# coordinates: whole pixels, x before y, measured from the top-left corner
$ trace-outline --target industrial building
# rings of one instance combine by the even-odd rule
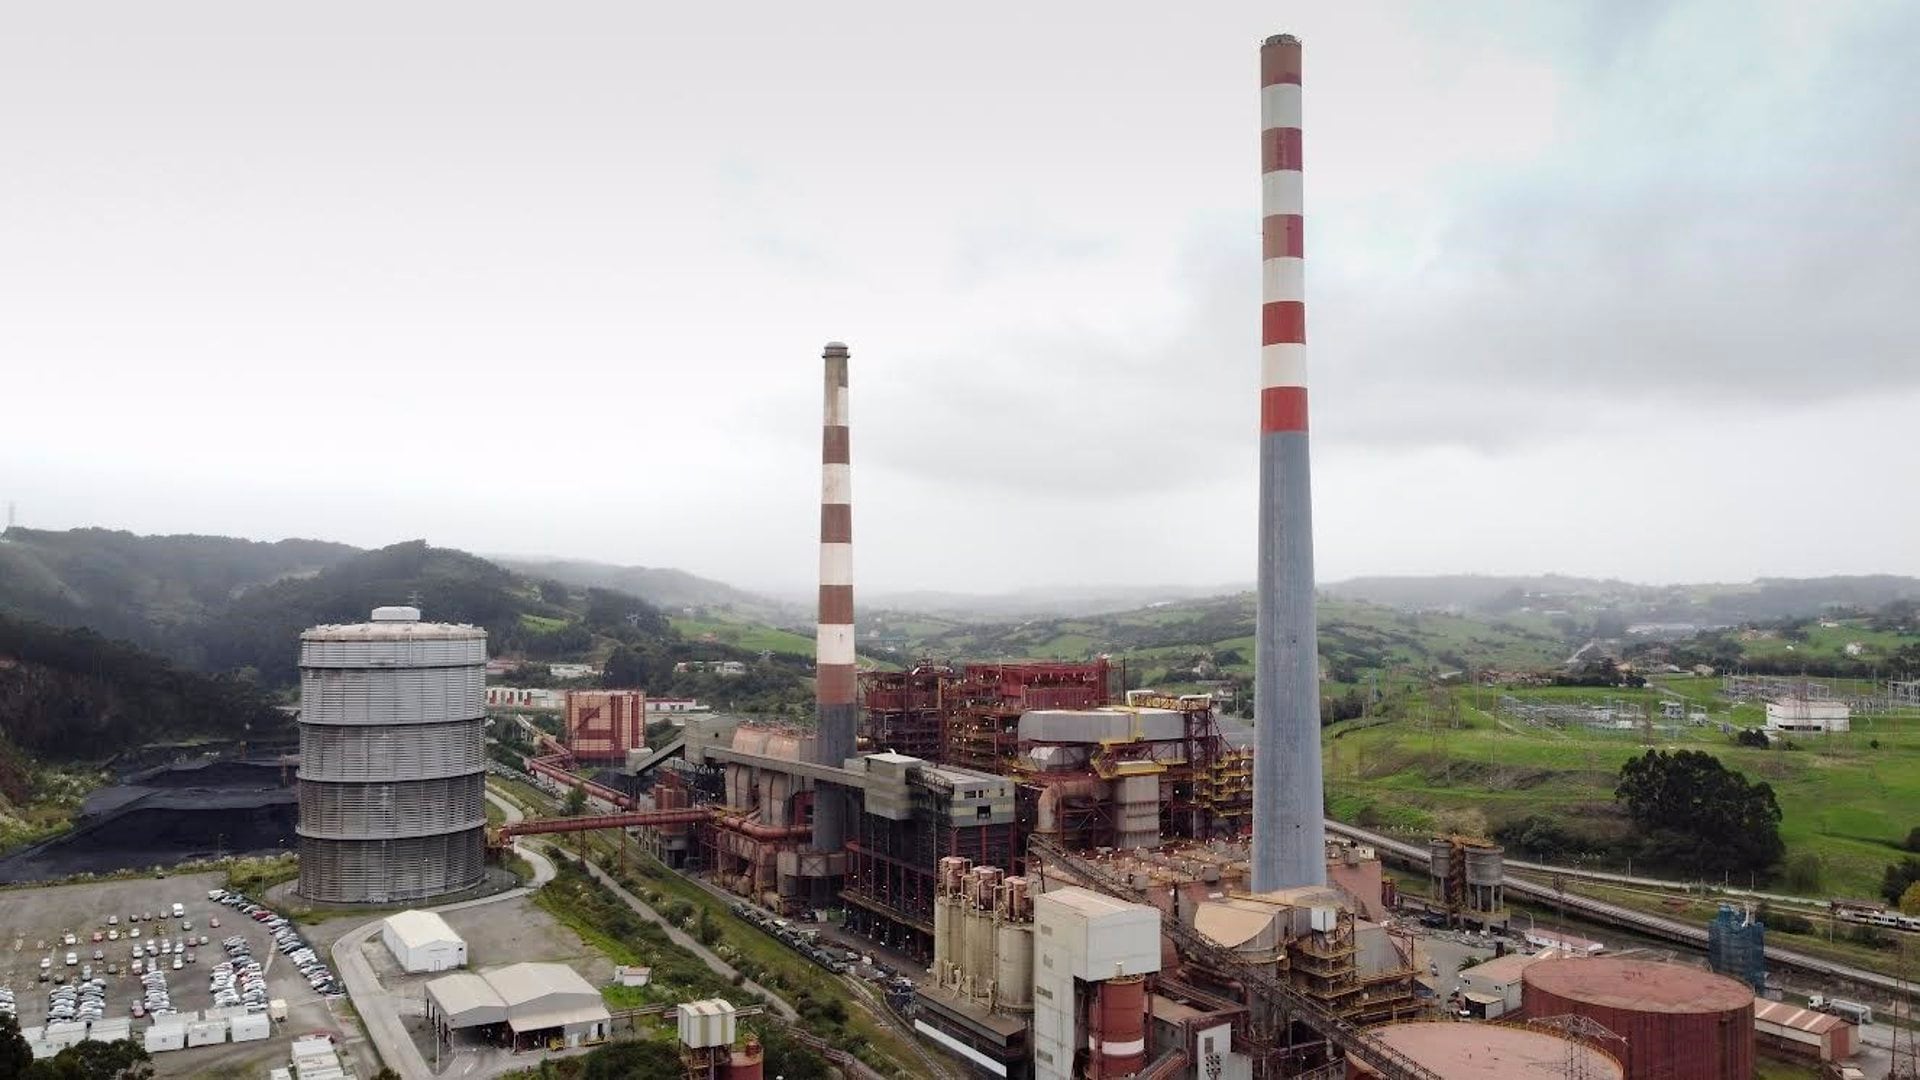
[[[516,1050],[539,1048],[554,1042],[569,1047],[602,1041],[608,1036],[610,1016],[599,991],[567,965],[552,963],[520,963],[501,968],[451,974],[428,982],[425,989],[428,1020],[443,1043],[452,1046],[456,1038],[508,1046]]]
[[[1625,1080],[1646,1080],[1683,1076],[1700,1080],[1748,1080],[1753,1074],[1755,1044],[1754,993],[1738,980],[1683,965],[1611,957],[1554,959],[1531,965],[1523,973],[1523,1013],[1529,1020],[1576,1015],[1596,1023],[1624,1041]]]
[[[1493,1020],[1509,1014],[1518,1014],[1523,1004],[1523,972],[1533,964],[1563,956],[1558,950],[1548,949],[1533,954],[1511,953],[1462,970],[1458,974],[1463,1009],[1476,1019]]]
[[[409,910],[390,915],[382,921],[382,940],[402,970],[411,973],[444,971],[464,967],[467,961],[466,943],[439,914],[431,911]]]
[[[1588,980],[1554,975],[1558,957],[1486,971],[1490,1012],[1528,1017],[1527,1027],[1423,1023],[1437,1003],[1420,995],[1413,938],[1386,917],[1395,893],[1371,850],[1324,835],[1304,347],[1300,42],[1283,34],[1260,46],[1263,249],[1259,543],[1253,747],[1224,736],[1209,697],[1130,690],[1106,660],[917,664],[904,671],[858,673],[853,606],[849,348],[835,341],[825,347],[815,725],[752,723],[721,715],[689,717],[677,762],[661,751],[627,757],[629,772],[653,772],[651,790],[632,797],[570,773],[579,748],[555,743],[528,767],[545,779],[575,785],[618,812],[506,825],[498,834],[631,827],[667,862],[792,919],[839,906],[848,930],[930,966],[910,998],[914,1029],[988,1076],[1264,1078],[1336,1072],[1410,1080],[1493,1075],[1636,1076],[1634,1062],[1596,1042],[1610,1020],[1653,1046],[1713,1023],[1718,1043],[1679,1048],[1685,1062],[1751,1062],[1752,993],[1737,1001],[1706,973],[1670,966],[1650,980],[1586,959]],[[1434,895],[1450,918],[1483,928],[1506,925],[1503,851],[1482,839],[1436,837]],[[740,1059],[724,1002],[683,1006],[681,1036],[690,1075],[721,1076]],[[506,1015],[473,984],[453,983],[435,1011],[499,1025]]]
[[[686,1075],[693,1080],[763,1080],[765,1052],[758,1040],[749,1034],[738,1047],[737,1009],[726,1000],[717,998],[680,1004],[677,1010],[678,1036]]]
[[[484,630],[470,626],[423,622],[417,607],[381,607],[367,623],[315,627],[303,633],[300,642],[299,891],[307,899],[328,903],[384,903],[415,900],[464,890],[480,883],[485,871]]]
[[[1851,710],[1846,702],[1835,700],[1817,700],[1799,697],[1771,699],[1765,703],[1766,730],[1770,732],[1801,733],[1836,733],[1849,731]]]
[[[1857,1030],[1854,1025],[1841,1017],[1780,1001],[1756,1000],[1754,1016],[1756,1038],[1759,1044],[1777,1054],[1823,1063],[1845,1060],[1855,1054]]]
[[[629,751],[646,749],[645,729],[647,722],[646,694],[639,690],[574,690],[566,692],[564,710],[566,747],[573,757],[582,762],[605,763],[624,763]]]

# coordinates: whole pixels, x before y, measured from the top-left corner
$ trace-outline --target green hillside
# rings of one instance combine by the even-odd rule
[[[866,647],[907,659],[922,655],[956,659],[1044,658],[1083,659],[1104,653],[1127,660],[1147,681],[1176,684],[1204,677],[1250,677],[1253,659],[1254,597],[1244,593],[1099,616],[992,624],[970,624],[911,613],[879,612],[862,618],[860,629]],[[1419,673],[1489,668],[1531,670],[1559,664],[1571,648],[1543,619],[1519,616],[1498,619],[1399,611],[1370,603],[1322,598],[1318,608],[1321,660],[1333,682],[1357,683],[1376,673],[1399,671]]]
[[[145,536],[103,529],[48,531],[14,527],[0,537],[0,610],[53,625],[89,627],[104,635],[133,642],[193,665],[201,663],[192,631],[251,588],[290,577],[308,576],[357,554],[351,546],[311,540],[287,540],[271,543],[201,535]]]
[[[1323,738],[1330,812],[1346,821],[1412,831],[1453,830],[1498,836],[1521,854],[1554,861],[1616,865],[1633,840],[1631,827],[1613,804],[1620,764],[1652,747],[1707,750],[1755,780],[1769,782],[1779,799],[1789,864],[1800,854],[1811,858],[1817,884],[1798,886],[1821,894],[1873,896],[1885,866],[1901,857],[1900,845],[1920,820],[1920,716],[1882,715],[1860,718],[1851,734],[1796,737],[1792,748],[1741,747],[1718,726],[1755,727],[1763,721],[1759,706],[1729,704],[1716,695],[1717,680],[1663,679],[1648,688],[1465,688],[1406,696],[1365,719],[1333,725]],[[1501,700],[1612,705],[1640,716],[1674,695],[1708,709],[1708,725],[1658,723],[1618,731],[1568,724],[1537,724],[1501,707]],[[1665,867],[1667,873],[1684,877],[1686,867]]]

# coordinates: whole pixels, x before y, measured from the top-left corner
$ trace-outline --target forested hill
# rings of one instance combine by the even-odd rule
[[[357,554],[358,548],[324,541],[293,539],[270,543],[203,535],[139,536],[126,532],[101,529],[46,531],[14,527],[0,537],[0,611],[58,626],[86,626],[105,636],[125,640],[196,665],[200,658],[192,652],[194,630],[249,588],[293,576],[309,575]]]
[[[290,735],[292,724],[260,689],[243,681],[182,670],[160,657],[83,629],[63,629],[0,615],[0,733],[7,743],[45,759],[64,761],[99,761],[122,749],[149,742],[200,738],[274,740]]]
[[[254,670],[268,684],[290,684],[297,674],[297,641],[301,630],[320,624],[364,621],[375,606],[415,601],[432,621],[467,623],[487,628],[491,654],[551,659],[583,656],[594,648],[596,635],[613,634],[623,638],[656,639],[671,634],[666,619],[644,600],[595,588],[581,594],[561,583],[528,581],[478,556],[414,541],[360,554],[308,578],[290,579],[248,591],[201,630],[205,661],[211,670]]]

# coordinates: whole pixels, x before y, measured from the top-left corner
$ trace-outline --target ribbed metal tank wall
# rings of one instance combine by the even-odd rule
[[[302,725],[300,775],[315,780],[338,782],[368,782],[462,776],[485,770],[484,720],[478,719],[452,724],[416,724],[366,729],[359,726],[344,728],[312,724]]]
[[[422,623],[414,608],[382,608],[366,624],[316,627],[302,635],[301,647],[300,892],[311,900],[339,903],[407,901],[459,891],[479,883],[484,873],[484,696],[485,632],[475,627]]]
[[[1754,1070],[1754,994],[1739,981],[1688,966],[1615,958],[1572,958],[1537,962],[1523,970],[1523,1012],[1527,1019],[1577,1014],[1596,1021],[1626,1040],[1624,1059],[1626,1080],[1649,1080],[1685,1077],[1689,1080],[1749,1080]]]

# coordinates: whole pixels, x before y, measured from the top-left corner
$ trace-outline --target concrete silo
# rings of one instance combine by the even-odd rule
[[[484,701],[485,631],[477,627],[423,622],[415,607],[382,607],[364,624],[319,626],[302,633],[299,798],[300,894],[328,904],[408,901],[460,891],[479,884],[484,874]]]

